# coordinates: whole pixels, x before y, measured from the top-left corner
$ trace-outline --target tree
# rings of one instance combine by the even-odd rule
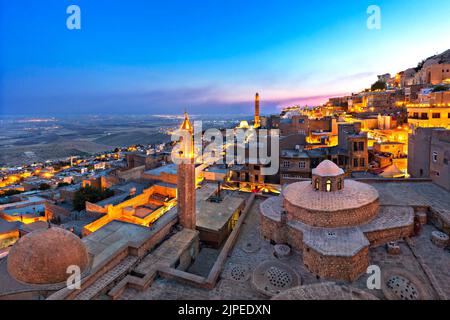
[[[373,91],[378,90],[386,90],[386,83],[383,81],[379,80],[377,81],[371,86],[371,90]]]
[[[23,192],[18,190],[12,189],[8,190],[6,190],[1,193],[0,196],[1,197],[13,196],[14,195],[20,194]]]
[[[70,184],[66,182],[62,182],[58,183],[58,184],[57,188],[66,187],[64,186],[69,186]]]
[[[108,198],[114,195],[114,192],[108,189],[103,190],[95,188],[91,186],[87,186],[80,189],[75,193],[73,203],[74,210],[79,211],[85,210],[86,206],[86,201],[93,203],[95,203]]]
[[[39,185],[39,190],[44,191],[51,189],[51,186],[50,185],[46,183],[43,183]]]
[[[440,92],[449,90],[449,87],[448,87],[444,85],[437,85],[431,90],[434,92]]]

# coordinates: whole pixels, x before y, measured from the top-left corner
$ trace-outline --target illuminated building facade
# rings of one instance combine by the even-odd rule
[[[416,74],[415,78],[415,82],[419,84],[427,84],[436,85],[444,82],[450,80],[450,64],[433,64],[423,68]]]
[[[408,117],[408,122],[412,128],[423,127],[435,127],[450,128],[450,103],[446,104],[411,104],[407,105]]]

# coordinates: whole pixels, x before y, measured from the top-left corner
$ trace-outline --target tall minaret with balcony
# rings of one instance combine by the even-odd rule
[[[261,124],[260,119],[260,100],[259,93],[256,93],[255,98],[255,102],[254,119],[254,128],[260,128]]]
[[[194,135],[194,130],[187,113],[185,113],[185,118],[180,128],[180,134],[183,138],[180,142],[179,160],[177,174],[177,197],[178,213],[180,224],[185,228],[195,230],[196,226],[196,217],[195,194],[196,185],[195,174]]]

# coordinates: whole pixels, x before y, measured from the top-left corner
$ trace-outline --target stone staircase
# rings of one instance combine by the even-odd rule
[[[126,275],[132,268],[138,260],[138,258],[134,256],[128,256],[113,268],[103,275],[98,279],[91,285],[83,290],[81,293],[76,296],[75,300],[91,300],[98,296],[106,288],[110,285],[117,281],[122,277]]]

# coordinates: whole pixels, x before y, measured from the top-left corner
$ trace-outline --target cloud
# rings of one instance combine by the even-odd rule
[[[182,113],[186,109],[193,113],[200,114],[252,114],[254,92],[248,92],[248,99],[235,98],[232,89],[227,89],[210,86],[198,87],[186,87],[146,90],[135,92],[131,91],[125,92],[102,92],[85,94],[79,93],[63,93],[27,95],[17,95],[4,97],[0,111],[5,114],[43,114],[47,115],[70,114],[174,114]],[[344,95],[346,93],[332,93],[328,94],[274,98],[262,96],[261,106],[263,113],[276,113],[282,107],[299,104],[304,105],[314,105],[326,102],[329,97]]]

